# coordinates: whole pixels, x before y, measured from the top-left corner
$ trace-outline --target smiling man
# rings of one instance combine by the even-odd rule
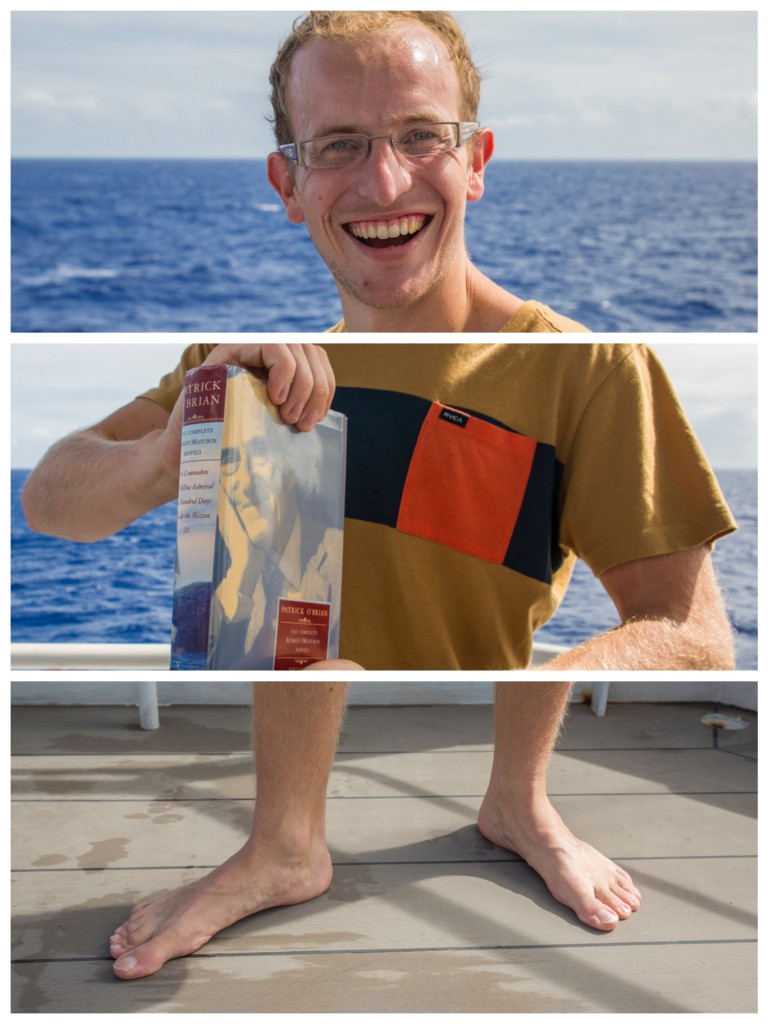
[[[589,565],[615,603],[621,624],[554,659],[551,670],[732,669],[731,633],[711,564],[710,546],[735,527],[715,481],[659,365],[645,346],[594,344],[364,344],[329,345],[194,344],[160,384],[96,425],[55,444],[30,477],[24,491],[25,512],[36,530],[85,541],[105,537],[177,494],[184,370],[202,363],[235,363],[266,375],[268,393],[286,423],[309,432],[333,404],[350,418],[341,646],[343,655],[376,669],[512,669],[528,665],[533,633],[559,605],[577,555]],[[338,283],[345,318],[337,331],[560,332],[584,329],[542,306],[507,294],[471,265],[464,242],[465,203],[479,198],[493,138],[476,124],[478,75],[452,18],[434,12],[315,12],[295,28],[272,69],[278,151],[269,158],[269,174],[293,222],[304,223]],[[266,908],[312,900],[332,884],[325,820],[327,786],[344,707],[345,684],[276,681],[256,685],[253,708],[257,787],[251,833],[240,851],[199,881],[140,901],[109,941],[116,974],[125,980],[154,974],[167,960],[193,952],[230,923]],[[506,681],[497,687],[494,762],[476,823],[486,839],[518,855],[540,874],[554,897],[590,928],[609,932],[639,909],[640,895],[628,873],[571,833],[548,798],[545,772],[568,701],[569,683],[558,681]],[[344,662],[326,665],[329,671],[355,667]]]
[[[336,280],[345,317],[335,331],[566,332],[586,330],[538,302],[524,301],[500,288],[473,265],[467,252],[464,229],[466,203],[482,198],[485,168],[493,153],[493,134],[477,122],[480,76],[455,20],[442,12],[319,11],[298,22],[277,56],[271,72],[274,129],[278,148],[268,159],[268,175],[293,224],[305,223],[313,242]]]

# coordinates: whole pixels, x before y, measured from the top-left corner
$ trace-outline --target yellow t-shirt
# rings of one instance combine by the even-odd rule
[[[658,361],[646,346],[624,344],[499,343],[411,344],[343,343],[326,345],[338,384],[333,406],[348,415],[348,462],[340,652],[372,670],[432,669],[501,670],[524,667],[530,660],[533,633],[553,615],[566,589],[577,556],[597,575],[623,562],[707,544],[736,528],[722,494]],[[180,367],[144,396],[171,408],[183,380]],[[191,346],[181,365],[197,365],[211,346]]]

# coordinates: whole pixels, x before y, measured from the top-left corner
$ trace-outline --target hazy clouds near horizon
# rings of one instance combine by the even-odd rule
[[[496,132],[498,157],[520,159],[757,159],[757,13],[748,11],[456,12],[485,76],[481,117]],[[12,15],[12,149],[14,156],[197,157],[258,157],[273,148],[265,118],[268,108],[267,69],[297,12],[16,11]]]
[[[10,464],[16,468],[31,468],[54,441],[74,429],[87,427],[152,386],[176,365],[184,347],[193,340],[181,338],[175,342],[142,340],[134,342],[84,343],[59,341],[54,343],[16,343],[11,346],[12,439]],[[757,467],[757,343],[718,342],[714,343],[679,342],[652,344],[665,366],[680,399],[712,464],[719,469]]]

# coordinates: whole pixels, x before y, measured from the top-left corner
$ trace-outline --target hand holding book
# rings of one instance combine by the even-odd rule
[[[309,430],[329,413],[335,387],[334,375],[324,349],[312,344],[257,344],[221,344],[207,358],[204,365],[225,364],[239,366],[266,380],[267,395],[272,403],[279,408],[281,419],[303,431]]]
[[[327,355],[323,349],[314,344],[262,344],[228,343],[217,345],[202,365],[228,365],[242,367],[265,381],[268,398],[279,410],[281,419],[301,431],[309,431],[329,413],[335,389],[335,380]],[[151,448],[161,472],[169,477],[172,497],[177,490],[181,447],[184,396],[182,392],[164,428],[153,431],[140,440],[140,447]]]

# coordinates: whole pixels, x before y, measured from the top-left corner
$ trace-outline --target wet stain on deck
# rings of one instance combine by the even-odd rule
[[[128,857],[128,844],[129,840],[125,837],[116,837],[110,839],[92,842],[90,851],[77,857],[78,865],[82,868],[103,868],[111,865]]]

